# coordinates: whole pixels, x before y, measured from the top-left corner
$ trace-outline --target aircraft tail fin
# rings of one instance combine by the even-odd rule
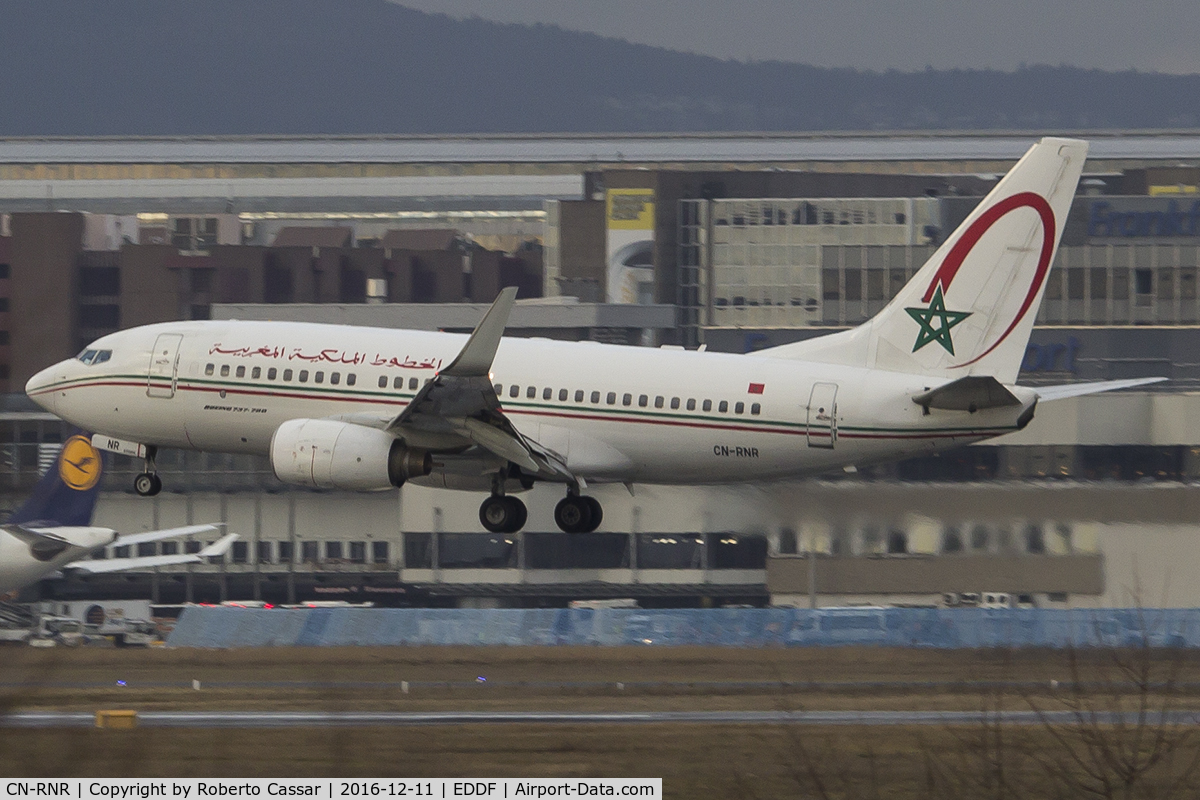
[[[1004,384],[1015,382],[1089,147],[1086,141],[1046,137],[1029,150],[881,312],[857,329],[757,352],[761,356],[803,359],[951,378],[988,374]]]
[[[103,454],[92,446],[90,439],[85,433],[78,432],[68,438],[55,462],[46,472],[35,486],[28,500],[9,517],[7,524],[24,524],[32,522],[50,522],[60,526],[90,526],[100,487],[100,480],[105,465]]]

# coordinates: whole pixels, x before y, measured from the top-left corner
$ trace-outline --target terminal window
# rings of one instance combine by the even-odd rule
[[[385,541],[374,541],[371,543],[372,557],[372,562],[376,564],[385,564],[389,562],[389,543]]]

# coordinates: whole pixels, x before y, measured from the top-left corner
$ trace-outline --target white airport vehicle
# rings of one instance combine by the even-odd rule
[[[516,289],[504,289],[472,335],[269,321],[189,321],[144,326],[101,337],[82,352],[33,376],[25,390],[42,407],[96,434],[96,446],[145,458],[146,470],[134,483],[139,494],[152,495],[162,487],[153,464],[159,446],[267,455],[279,480],[305,487],[380,491],[406,483],[491,492],[480,508],[481,524],[491,532],[514,532],[524,525],[527,509],[513,494],[542,481],[562,483],[566,490],[554,513],[557,525],[567,532],[593,531],[602,521],[601,505],[583,492],[594,483],[716,484],[797,477],[961,446],[1021,429],[1032,419],[1038,402],[1147,383],[1150,379],[1032,388],[1014,384],[1088,149],[1085,141],[1047,137],[1031,148],[878,316],[853,330],[744,355],[525,339],[501,339]]]
[[[135,557],[88,559],[91,552],[107,547],[131,546],[165,539],[200,535],[219,532],[219,525],[202,524],[122,536],[112,529],[90,525],[104,462],[101,456],[85,435],[75,435],[65,443],[54,466],[41,478],[28,501],[0,526],[0,595],[16,590],[63,570],[75,569],[92,573],[111,572],[193,562],[224,554],[238,536],[228,533],[197,553]]]

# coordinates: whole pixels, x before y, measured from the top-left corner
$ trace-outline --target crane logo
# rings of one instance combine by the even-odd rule
[[[75,491],[86,491],[91,489],[98,483],[101,473],[101,459],[98,452],[87,438],[80,435],[70,437],[63,446],[59,461],[59,475],[64,484]]]

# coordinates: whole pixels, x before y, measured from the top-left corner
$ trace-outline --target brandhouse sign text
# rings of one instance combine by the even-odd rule
[[[1173,199],[1168,201],[1155,203],[1155,207],[1148,208],[1141,202],[1135,207],[1115,204],[1107,200],[1097,200],[1089,204],[1088,221],[1088,238],[1121,237],[1131,238],[1146,237],[1200,237],[1200,199],[1181,202]]]

